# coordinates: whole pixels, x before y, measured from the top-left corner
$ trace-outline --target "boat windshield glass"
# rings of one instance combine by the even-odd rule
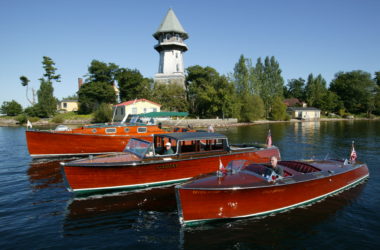
[[[124,152],[131,152],[137,155],[142,158],[143,157],[148,154],[149,154],[149,151],[153,152],[153,146],[151,142],[141,140],[133,138],[131,139],[130,139],[128,144],[127,145],[124,150]]]
[[[246,160],[233,160],[229,162],[227,166],[227,171],[234,173],[238,173],[239,172],[243,169],[246,168],[244,167],[250,163]]]

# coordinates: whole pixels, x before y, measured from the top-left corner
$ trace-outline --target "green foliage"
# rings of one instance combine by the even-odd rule
[[[27,86],[30,81],[26,76],[21,76],[20,78],[22,86]]]
[[[94,113],[94,115],[93,122],[97,123],[101,123],[110,122],[112,119],[112,110],[110,104],[105,103],[101,103],[98,108]]]
[[[283,101],[281,97],[278,96],[274,98],[273,104],[271,112],[271,118],[274,120],[289,120],[289,116],[286,111],[287,108]]]
[[[132,100],[137,98],[138,99],[142,98],[149,99],[151,98],[150,91],[151,93],[151,83],[150,79],[143,77],[140,72],[136,69],[132,70],[123,68],[118,71],[116,78],[118,81],[120,93],[120,97],[121,101],[127,101]]]
[[[326,88],[326,82],[320,74],[315,78],[314,78],[313,74],[309,74],[307,82],[305,88],[305,93],[306,101],[309,106],[312,106],[317,108],[321,108],[323,104],[323,98],[325,97],[327,89]]]
[[[362,112],[369,113],[373,110],[374,106],[374,100],[373,96],[375,92],[376,86],[375,82],[371,79],[371,75],[368,73],[363,71],[357,70],[358,71],[344,72],[340,72],[336,74],[330,85],[330,90],[334,92],[339,96],[348,112],[356,114]]]
[[[202,117],[231,117],[237,114],[239,109],[235,92],[234,85],[224,76],[220,76],[216,70],[210,67],[202,67],[198,65],[187,68],[188,75],[187,73],[186,83],[188,90],[189,111],[191,115]]]
[[[24,114],[19,114],[19,115],[15,117],[15,120],[20,124],[24,124],[26,123],[28,119],[26,115]]]
[[[299,79],[294,79],[288,80],[288,86],[286,98],[296,98],[300,100],[301,101],[305,100],[304,92],[305,84],[305,80],[301,78],[297,78]]]
[[[321,104],[319,108],[321,108],[321,110],[328,112],[336,112],[344,107],[342,102],[337,94],[331,91],[327,90],[326,90],[324,95],[322,96],[321,100]]]
[[[23,110],[21,105],[14,100],[13,100],[9,102],[6,102],[8,101],[3,102],[2,106],[0,107],[0,111],[2,114],[6,114],[8,116],[15,116],[21,114]]]
[[[271,110],[274,100],[275,96],[283,96],[284,85],[284,81],[281,75],[281,70],[279,64],[273,56],[270,58],[266,57],[263,64],[260,57],[258,59],[255,67],[251,69],[252,76],[251,79],[253,79],[252,86],[254,93],[258,94],[264,102],[266,116],[267,118],[270,110]]]
[[[119,70],[119,66],[113,63],[108,63],[108,64],[97,60],[93,60],[90,65],[88,69],[88,77],[85,82],[103,82],[108,83],[112,85],[116,79],[116,76]]]
[[[43,76],[45,77],[45,81],[52,83],[53,80],[59,82],[60,82],[60,75],[55,73],[57,69],[57,68],[54,67],[55,63],[54,62],[50,57],[44,56],[43,55],[43,60],[42,62],[45,72]]]
[[[52,122],[57,123],[62,123],[66,120],[62,117],[63,116],[58,115],[54,116],[51,120]]]
[[[171,111],[177,111],[182,112],[187,111],[188,104],[186,100],[186,95],[185,91],[182,86],[174,84],[164,84],[156,83],[154,87],[153,95],[152,100],[162,105],[160,110]]]
[[[41,85],[40,83],[40,88],[37,92],[38,102],[38,104],[40,111],[38,114],[39,117],[49,117],[55,114],[56,112],[57,104],[57,100],[53,95],[53,91],[54,91],[52,83],[42,78],[40,79]]]
[[[380,86],[380,71],[376,72],[375,71],[375,76],[374,80],[379,88]]]
[[[87,114],[91,113],[96,110],[101,103],[116,103],[116,94],[113,86],[106,82],[90,82],[92,83],[87,83],[83,85],[78,92],[79,102],[80,104],[78,112],[80,114]]]
[[[249,70],[247,66],[247,59],[242,55],[241,55],[238,62],[235,64],[234,71],[233,75],[237,93],[240,96],[248,95],[250,92],[250,88],[249,83],[250,77]]]
[[[263,100],[257,95],[246,95],[242,100],[240,116],[240,120],[244,122],[250,122],[264,118],[265,113],[265,109]]]

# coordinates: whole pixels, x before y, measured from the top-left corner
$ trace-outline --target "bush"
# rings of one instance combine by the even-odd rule
[[[65,119],[64,118],[62,115],[57,115],[53,117],[51,121],[55,123],[63,123]]]
[[[7,115],[8,116],[15,116],[21,114],[23,110],[21,105],[15,101],[13,100],[9,102],[6,102],[5,100],[0,108],[0,112]]]
[[[15,117],[16,122],[17,120],[19,124],[24,124],[26,123],[28,119],[26,115],[25,114],[21,114]]]
[[[287,107],[283,102],[281,98],[280,97],[276,97],[274,100],[272,107],[271,114],[271,118],[274,120],[284,120],[286,121],[290,119],[290,118],[286,111]]]
[[[103,123],[111,121],[112,117],[112,110],[109,104],[103,103],[102,104],[101,103],[96,111],[95,110],[93,121],[95,123]]]

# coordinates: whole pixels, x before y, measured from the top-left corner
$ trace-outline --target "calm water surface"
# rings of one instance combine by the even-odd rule
[[[274,144],[280,148],[283,159],[336,158],[348,157],[352,140],[354,139],[359,160],[367,162],[370,172],[370,178],[365,182],[349,190],[309,206],[298,208],[272,216],[224,222],[183,229],[179,224],[173,188],[167,187],[135,192],[114,193],[83,198],[74,198],[64,187],[58,161],[42,162],[32,161],[28,154],[25,141],[24,128],[0,128],[0,249],[82,248],[91,249],[109,248],[152,249],[283,249],[319,249],[325,247],[331,249],[380,249],[380,171],[378,167],[380,147],[380,121],[346,121],[344,122],[314,122],[270,124],[222,129],[217,131],[229,136],[231,142],[265,142],[267,131],[271,129]]]

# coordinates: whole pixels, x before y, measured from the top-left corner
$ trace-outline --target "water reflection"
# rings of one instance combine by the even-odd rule
[[[28,170],[27,169],[27,174],[32,185],[31,184],[32,189],[37,190],[54,186],[58,184],[62,183],[62,174],[60,168],[60,163],[59,165],[60,160],[55,160],[53,161],[33,161],[29,164],[30,166]]]
[[[220,222],[211,224],[207,224],[197,227],[187,227],[182,229],[182,243],[184,249],[195,249],[199,248],[216,249],[221,246],[225,249],[244,249],[261,248],[265,249],[282,248],[311,248],[304,240],[320,233],[317,228],[328,221],[342,210],[350,206],[357,199],[366,184],[360,184],[352,188],[341,193],[325,199],[311,205],[287,211],[273,216],[269,216],[258,218],[245,219],[228,222]],[[327,234],[331,232],[322,232]],[[334,237],[333,233],[330,237]],[[214,242],[218,242],[217,246]]]

